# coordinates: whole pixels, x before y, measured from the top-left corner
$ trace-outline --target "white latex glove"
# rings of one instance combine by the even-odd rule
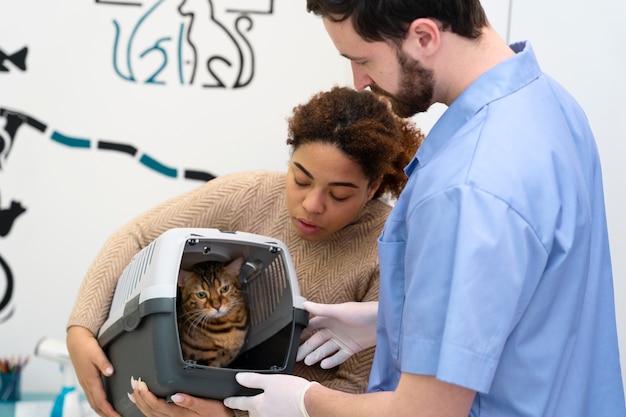
[[[269,375],[265,374],[240,372],[235,375],[238,383],[245,387],[261,389],[265,392],[254,396],[229,397],[224,400],[224,405],[229,408],[248,411],[250,417],[309,417],[304,404],[304,396],[307,389],[313,384],[318,384],[300,377],[289,375],[275,374]]]
[[[305,301],[302,306],[314,316],[302,333],[302,339],[307,339],[298,349],[296,360],[300,361],[304,359],[304,363],[309,366],[321,361],[320,366],[325,369],[330,369],[344,362],[351,356],[376,344],[376,336],[378,309],[378,302],[349,302],[337,304],[322,304]]]

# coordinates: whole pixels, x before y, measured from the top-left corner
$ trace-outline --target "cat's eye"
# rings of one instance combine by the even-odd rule
[[[223,293],[227,292],[229,289],[229,285],[225,285],[220,288],[220,292]]]
[[[207,296],[206,292],[202,291],[198,292],[197,292],[196,296],[201,299],[207,298],[205,297]]]

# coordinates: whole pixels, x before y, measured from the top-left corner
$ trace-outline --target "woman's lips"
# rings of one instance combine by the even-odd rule
[[[296,218],[295,221],[296,226],[302,233],[307,234],[312,234],[317,232],[322,229],[321,228],[321,227],[307,220],[300,219]]]

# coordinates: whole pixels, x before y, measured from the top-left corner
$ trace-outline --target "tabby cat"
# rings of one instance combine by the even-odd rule
[[[178,281],[180,295],[177,310],[178,328],[184,361],[194,361],[198,364],[219,367],[225,367],[235,358],[243,346],[249,327],[249,316],[248,309],[238,276],[243,262],[243,256],[226,263],[215,261],[207,261],[196,264],[189,270],[180,270]]]

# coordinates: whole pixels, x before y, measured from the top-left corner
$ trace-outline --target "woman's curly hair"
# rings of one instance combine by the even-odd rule
[[[359,91],[345,87],[334,87],[329,91],[317,93],[307,103],[294,107],[292,116],[288,120],[288,135],[287,144],[292,145],[292,152],[302,145],[314,143],[325,143],[334,145],[349,158],[359,164],[364,174],[371,183],[382,177],[382,182],[374,198],[387,194],[397,198],[408,180],[403,170],[415,154],[424,137],[422,133],[410,119],[402,119],[395,115],[386,99],[382,98],[367,90]]]

